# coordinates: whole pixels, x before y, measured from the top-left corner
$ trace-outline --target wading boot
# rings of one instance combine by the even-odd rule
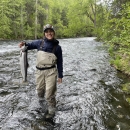
[[[55,115],[56,108],[52,107],[49,107],[46,113],[45,114],[45,118],[50,119],[48,118],[53,118]]]
[[[43,98],[39,98],[39,103],[42,108],[44,108],[45,103],[45,99]]]

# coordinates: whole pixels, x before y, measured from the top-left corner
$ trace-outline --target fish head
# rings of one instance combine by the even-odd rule
[[[26,52],[28,47],[29,46],[24,46],[21,48],[22,52]]]

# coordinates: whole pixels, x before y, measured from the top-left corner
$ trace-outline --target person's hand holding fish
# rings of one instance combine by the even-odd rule
[[[19,45],[20,48],[25,45],[26,42],[24,42],[22,41]]]

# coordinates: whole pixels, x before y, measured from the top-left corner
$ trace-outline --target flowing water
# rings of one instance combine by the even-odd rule
[[[109,60],[110,58],[106,48],[103,43],[97,42],[92,38],[75,38],[71,39],[65,39],[59,40],[62,47],[63,52],[64,68],[64,76],[62,84],[58,85],[56,98],[57,100],[57,109],[55,117],[51,120],[45,121],[43,118],[45,112],[41,107],[38,101],[38,98],[35,91],[35,74],[36,50],[28,51],[29,68],[28,69],[28,84],[22,84],[22,79],[20,71],[19,59],[20,55],[20,50],[18,46],[19,41],[0,41],[0,103],[0,130],[130,130],[130,107],[125,99],[125,95],[122,91],[120,86],[122,82],[126,82],[123,75],[118,73],[112,66],[110,66]]]

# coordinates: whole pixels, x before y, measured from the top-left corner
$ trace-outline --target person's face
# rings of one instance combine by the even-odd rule
[[[45,36],[48,40],[52,40],[54,38],[55,34],[53,30],[49,29],[48,28],[45,32]]]

